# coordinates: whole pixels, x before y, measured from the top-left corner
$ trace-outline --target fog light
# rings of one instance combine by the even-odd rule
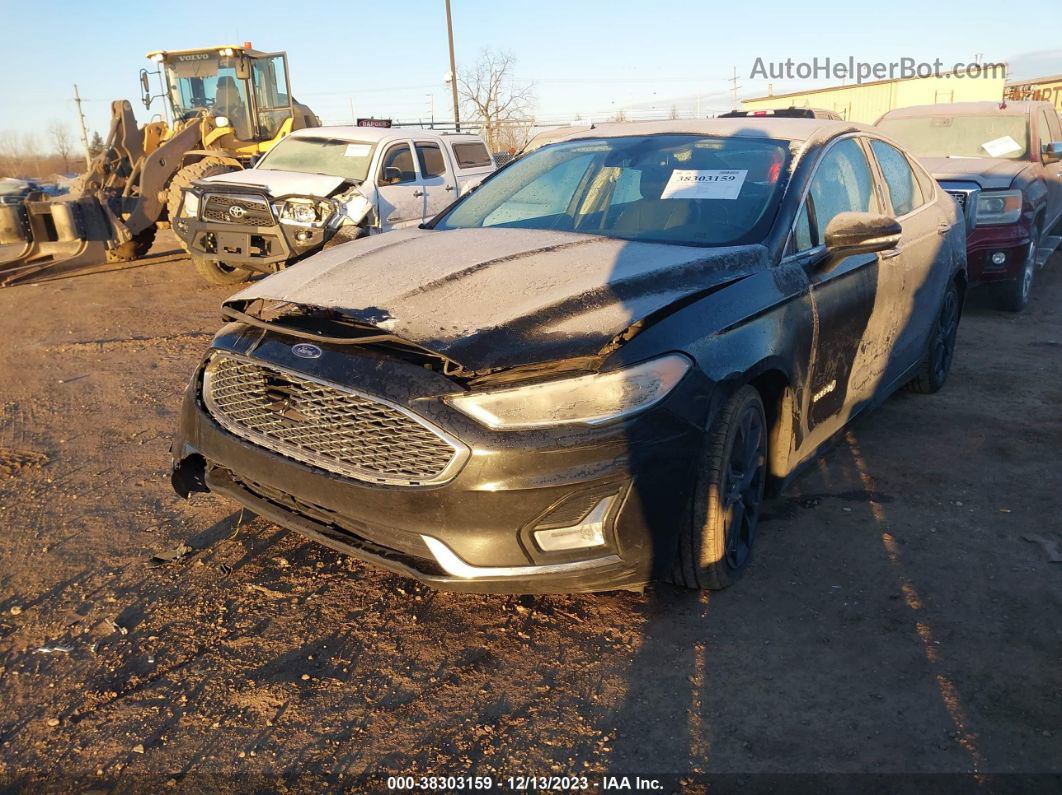
[[[996,265],[1001,265],[1005,263],[1006,259],[1006,254],[1003,252],[996,252],[991,255],[991,262]]]
[[[310,232],[304,230],[296,233],[296,239],[300,242],[305,242],[310,239],[311,235]]]
[[[533,534],[536,542],[543,551],[559,551],[594,547],[606,544],[603,528],[615,495],[601,499],[579,524],[565,527],[535,531]]]

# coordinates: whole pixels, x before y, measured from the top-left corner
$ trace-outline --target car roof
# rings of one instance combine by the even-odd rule
[[[1030,101],[1017,101],[1004,103],[993,101],[982,101],[980,102],[965,102],[918,105],[899,108],[889,111],[882,116],[883,119],[921,117],[929,115],[946,115],[950,116],[995,114],[1004,115],[1024,115],[1034,108],[1051,103],[1046,103]]]
[[[687,134],[720,137],[734,137],[804,141],[814,138],[831,137],[842,132],[853,131],[877,132],[871,126],[858,123],[817,118],[756,117],[754,121],[745,118],[684,119],[636,122],[618,122],[575,128],[568,132],[550,138],[549,143],[581,139],[666,134]],[[548,135],[549,131],[539,135]]]
[[[454,142],[473,141],[482,142],[481,137],[471,134],[443,133],[439,131],[416,128],[393,127],[389,128],[345,125],[347,126],[328,126],[305,128],[292,132],[291,137],[327,137],[345,141],[371,143],[407,139],[412,137],[423,138],[445,138]]]

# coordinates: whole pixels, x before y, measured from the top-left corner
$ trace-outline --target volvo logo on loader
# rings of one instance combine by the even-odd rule
[[[245,208],[239,205],[233,205],[228,208],[228,214],[232,217],[236,219],[243,218],[246,214]]]

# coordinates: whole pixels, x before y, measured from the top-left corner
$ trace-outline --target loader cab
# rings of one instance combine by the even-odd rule
[[[206,115],[218,131],[229,127],[235,144],[232,148],[265,151],[290,131],[306,125],[301,106],[298,110],[291,97],[285,53],[263,53],[244,45],[219,47],[200,50],[151,52],[147,57],[159,64],[163,75],[166,94],[176,124]]]

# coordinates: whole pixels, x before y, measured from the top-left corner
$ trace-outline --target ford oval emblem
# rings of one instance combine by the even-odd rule
[[[321,348],[315,345],[307,343],[300,343],[295,345],[291,349],[292,353],[296,356],[307,359],[313,359],[320,358],[323,352]]]

